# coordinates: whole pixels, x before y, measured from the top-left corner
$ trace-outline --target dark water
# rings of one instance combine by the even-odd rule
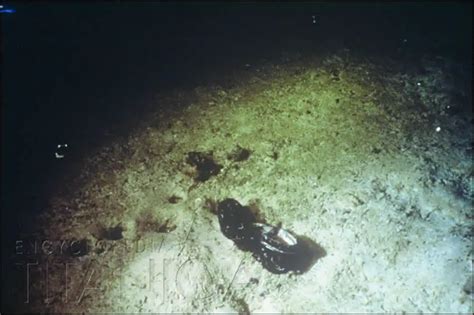
[[[454,2],[448,5],[425,2],[401,5],[395,3],[362,5],[337,3],[333,5],[295,4],[273,4],[195,5],[146,3],[140,4],[111,2],[103,5],[81,4],[71,5],[43,4],[17,5],[17,13],[2,16],[2,102],[3,106],[2,173],[2,213],[4,225],[3,240],[11,240],[24,226],[19,222],[16,213],[36,213],[42,209],[52,183],[61,171],[58,160],[54,158],[54,146],[67,142],[71,148],[71,156],[84,156],[92,148],[107,141],[105,134],[126,135],[140,117],[144,113],[154,94],[177,87],[192,87],[205,84],[210,80],[218,81],[221,73],[259,60],[277,58],[283,50],[306,53],[323,50],[336,40],[355,53],[368,56],[375,54],[392,54],[407,40],[404,50],[409,58],[416,58],[424,53],[440,54],[464,61],[467,67],[472,67],[472,5],[468,2]],[[295,46],[295,40],[305,43],[304,47]]]

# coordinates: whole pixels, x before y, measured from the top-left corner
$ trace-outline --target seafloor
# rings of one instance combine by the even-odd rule
[[[181,105],[175,112],[150,111],[129,135],[120,137],[90,153],[80,166],[80,173],[73,185],[58,188],[41,220],[43,237],[52,240],[85,240],[89,246],[80,256],[48,255],[40,262],[40,271],[49,258],[49,297],[44,297],[43,281],[32,282],[31,309],[66,312],[356,312],[473,312],[472,297],[468,284],[472,268],[472,142],[472,116],[457,102],[468,101],[469,95],[465,96],[461,66],[440,56],[423,57],[417,69],[407,71],[389,60],[372,61],[352,56],[349,49],[339,49],[329,54],[310,57],[286,52],[281,59],[244,64],[219,84],[208,84],[157,95],[153,104],[172,103]],[[247,253],[241,251],[221,234],[216,216],[204,206],[208,198],[220,200],[228,197],[258,205],[267,221],[311,238],[328,252],[304,275],[275,275],[267,271]],[[187,152],[212,152],[215,161],[223,166],[220,173],[203,182],[193,181],[193,169],[185,163]],[[250,157],[242,162],[228,159],[238,146],[250,150]],[[65,279],[65,261],[72,264]]]

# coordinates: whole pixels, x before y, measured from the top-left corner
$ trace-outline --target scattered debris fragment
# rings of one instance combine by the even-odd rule
[[[249,279],[249,284],[259,284],[259,282],[258,278],[255,278],[253,277]]]
[[[173,195],[169,197],[168,200],[169,203],[175,204],[182,200],[182,198],[178,196],[174,195]]]
[[[229,160],[236,161],[234,162],[239,162],[247,160],[250,156],[251,155],[251,151],[248,149],[240,147],[242,146],[237,145],[236,149],[234,150],[227,156]]]
[[[119,224],[114,227],[106,228],[100,225],[96,225],[91,228],[90,232],[96,239],[101,240],[119,240],[123,238],[122,232],[124,231],[123,227]]]
[[[198,152],[189,152],[187,157],[186,162],[195,168],[197,174],[196,174],[194,178],[196,181],[203,182],[207,180],[212,176],[214,176],[218,174],[222,168],[222,166],[215,162],[212,155],[212,152],[208,153]]]

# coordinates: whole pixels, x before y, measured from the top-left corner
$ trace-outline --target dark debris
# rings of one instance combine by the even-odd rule
[[[236,162],[240,162],[243,161],[248,160],[251,154],[251,151],[248,149],[240,147],[242,146],[237,145],[236,149],[229,154],[227,155],[228,159]]]
[[[123,238],[122,232],[124,231],[123,227],[119,224],[117,226],[108,228],[98,225],[93,227],[91,233],[96,239],[101,240],[119,240]]]
[[[198,152],[189,152],[185,162],[196,168],[197,174],[194,179],[197,181],[202,182],[207,181],[209,178],[218,174],[222,168],[222,166],[214,161],[212,154],[212,152],[208,153]]]
[[[264,268],[275,274],[281,274],[291,272],[295,274],[301,274],[309,270],[319,258],[323,257],[327,254],[324,249],[309,238],[303,236],[299,236],[290,231],[283,229],[280,224],[276,226],[270,225],[259,220],[253,209],[248,206],[243,206],[236,200],[228,198],[217,203],[217,213],[221,231],[225,237],[231,239],[240,250],[252,252],[252,256],[261,263]],[[211,203],[211,206],[216,207],[216,203]]]
[[[175,204],[182,200],[182,198],[178,196],[174,195],[173,195],[169,197],[168,200],[169,203]]]

